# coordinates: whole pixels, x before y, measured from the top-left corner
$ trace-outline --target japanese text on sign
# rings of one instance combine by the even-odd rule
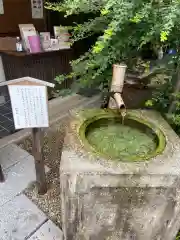
[[[47,97],[46,86],[29,86],[23,85],[25,86],[15,85],[9,85],[9,91],[10,95],[13,114],[15,127],[17,129],[26,128],[47,127],[49,126],[48,115]]]

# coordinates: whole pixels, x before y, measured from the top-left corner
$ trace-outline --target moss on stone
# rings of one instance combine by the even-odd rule
[[[87,151],[91,150],[90,151],[95,154],[109,159],[109,156],[100,152],[88,142],[86,135],[86,130],[90,124],[94,123],[96,121],[103,119],[115,119],[120,118],[120,114],[116,111],[108,110],[93,109],[89,110],[86,109],[85,111],[81,111],[77,113],[77,116],[80,122],[79,126],[77,129],[77,134],[78,134],[81,141],[81,142]],[[133,111],[129,110],[126,116],[126,119],[129,119],[137,122],[145,126],[151,130],[156,136],[158,140],[157,145],[155,149],[149,153],[144,155],[139,155],[124,157],[120,156],[117,160],[117,158],[113,159],[113,156],[111,159],[115,161],[126,161],[130,162],[139,161],[144,161],[149,160],[158,155],[162,153],[165,147],[166,143],[165,137],[163,133],[156,124],[150,121],[141,115],[140,116],[138,111]]]

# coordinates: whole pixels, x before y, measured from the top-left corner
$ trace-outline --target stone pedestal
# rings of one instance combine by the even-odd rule
[[[137,240],[173,240],[175,237],[180,227],[180,139],[162,117],[157,112],[142,110],[144,111],[130,111],[137,116],[147,120],[155,125],[164,133],[166,140],[166,145],[164,151],[160,154],[147,161],[141,162],[130,162],[114,161],[110,159],[105,159],[93,153],[85,147],[79,135],[79,129],[85,120],[91,115],[91,111],[87,111],[76,113],[67,130],[61,161],[60,172],[61,193],[62,205],[62,217],[63,229],[65,240],[128,240],[132,239]],[[97,110],[97,113],[104,110]]]

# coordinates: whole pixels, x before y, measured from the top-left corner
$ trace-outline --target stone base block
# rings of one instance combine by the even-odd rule
[[[158,113],[150,111],[130,111],[139,118],[143,118],[157,126],[163,133],[166,139],[166,145],[164,151],[160,154],[147,161],[139,162],[128,162],[108,160],[89,151],[83,143],[79,135],[79,128],[90,115],[90,110],[83,113],[77,113],[68,127],[61,160],[60,173],[62,208],[62,218],[65,240],[128,240],[132,239],[139,240],[173,240],[178,232],[180,224],[180,144],[179,138],[167,123]]]

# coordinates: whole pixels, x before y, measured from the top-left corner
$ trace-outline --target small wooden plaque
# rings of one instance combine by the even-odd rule
[[[10,96],[11,100],[13,115],[15,127],[17,129],[27,128],[31,128],[48,127],[49,125],[48,113],[47,94],[47,87],[45,86],[31,85],[26,85],[28,84],[22,85],[17,84],[13,85],[8,85],[9,91]]]

